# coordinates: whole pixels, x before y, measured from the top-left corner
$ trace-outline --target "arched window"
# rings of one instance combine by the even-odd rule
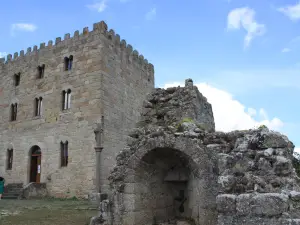
[[[68,141],[64,142],[61,141],[60,145],[61,155],[61,167],[66,167],[68,164]]]
[[[62,108],[63,110],[70,109],[71,101],[71,91],[69,88],[66,92],[65,89],[62,93]]]
[[[69,60],[68,70],[71,70],[72,69],[73,57],[74,56],[70,55]]]
[[[41,97],[37,98],[35,100],[35,116],[41,116],[42,108],[42,102],[43,98]]]
[[[12,170],[13,158],[13,149],[7,149],[7,170]]]
[[[16,121],[17,117],[17,110],[18,106],[16,102],[15,104],[11,104],[11,121]]]
[[[73,59],[73,55],[68,56],[70,57],[65,57],[64,60],[64,65],[65,71],[71,70],[72,68]]]
[[[64,60],[64,66],[66,72],[68,69],[69,62],[69,58],[67,57],[65,57]]]
[[[42,65],[37,67],[38,73],[38,79],[40,79],[44,77],[45,64]]]
[[[22,74],[18,73],[14,75],[15,86],[19,86],[20,82],[20,75]]]

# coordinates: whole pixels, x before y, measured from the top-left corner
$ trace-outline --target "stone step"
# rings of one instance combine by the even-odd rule
[[[23,188],[23,184],[21,183],[10,183],[12,184],[7,184],[6,187],[11,188]]]
[[[16,195],[18,196],[14,195],[4,195],[3,194],[2,199],[6,200],[13,199],[15,200],[20,198],[18,197],[20,196]]]
[[[23,189],[21,188],[9,188],[5,187],[4,192],[19,192]]]
[[[2,196],[2,199],[19,199],[20,194],[21,195],[23,188],[23,184],[21,183],[10,183],[12,184],[7,184],[4,189],[4,192]]]

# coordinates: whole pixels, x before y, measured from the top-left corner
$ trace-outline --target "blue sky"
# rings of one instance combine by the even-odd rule
[[[60,37],[73,32],[87,26],[91,28],[93,23],[103,20],[123,38],[155,65],[155,74],[156,86],[163,87],[183,83],[185,78],[192,78],[199,89],[213,105],[217,129],[226,131],[234,129],[252,128],[263,123],[274,129],[287,134],[297,147],[300,147],[300,119],[299,115],[300,105],[300,5],[299,0],[266,0],[262,1],[244,0],[187,0],[183,2],[174,0],[95,0],[62,1],[54,0],[50,2],[24,0],[2,1],[0,8],[1,19],[0,24],[1,31],[0,40],[0,55],[17,52],[28,47]]]

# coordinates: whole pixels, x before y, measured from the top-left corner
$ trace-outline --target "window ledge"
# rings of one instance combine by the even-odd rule
[[[72,112],[71,109],[71,108],[67,109],[62,110],[60,114],[68,114]]]
[[[44,118],[40,115],[41,116],[35,116],[34,115],[33,120],[43,119]]]

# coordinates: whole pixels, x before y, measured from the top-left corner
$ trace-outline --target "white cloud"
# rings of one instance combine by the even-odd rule
[[[32,32],[36,30],[37,28],[37,26],[33,24],[21,23],[15,23],[17,24],[12,24],[11,29],[14,30],[27,31]]]
[[[243,7],[245,8],[238,8],[234,9],[228,14],[227,21],[227,29],[232,30],[237,30],[242,28],[246,30],[247,33],[244,39],[244,46],[247,47],[249,46],[251,42],[256,36],[260,36],[264,34],[266,30],[265,26],[266,25],[257,23],[255,19],[255,12],[254,10],[247,7]]]
[[[87,8],[91,10],[95,10],[100,13],[101,12],[105,11],[105,10],[107,7],[107,0],[103,0],[99,2],[96,2],[93,4],[86,5]]]
[[[7,56],[7,53],[5,52],[0,52],[0,58],[3,58]]]
[[[283,48],[282,51],[282,53],[286,53],[291,51],[291,49],[289,48]]]
[[[300,147],[295,147],[294,150],[294,152],[300,153]]]
[[[14,35],[15,33],[15,31],[19,31],[34,32],[37,28],[37,26],[33,24],[27,23],[14,23],[16,24],[12,24],[11,27],[11,35]]]
[[[299,20],[300,18],[300,2],[294,5],[290,5],[276,9],[280,12],[281,12],[292,20],[295,21]]]
[[[251,116],[255,116],[256,114],[256,110],[252,108],[248,108],[247,110],[248,112],[247,113]]]
[[[152,8],[149,12],[147,12],[145,16],[146,20],[151,20],[155,19],[156,15],[156,8]]]
[[[228,132],[228,131],[237,130],[252,129],[259,126],[263,124],[270,128],[270,129],[279,131],[284,124],[281,120],[275,117],[271,119],[268,118],[267,112],[263,109],[259,109],[259,119],[254,118],[257,114],[257,110],[251,108],[247,108],[241,103],[233,98],[233,96],[229,93],[211,86],[206,83],[193,84],[198,87],[199,91],[208,99],[208,102],[212,104],[216,128],[216,130]],[[184,86],[176,81],[175,83],[165,85],[165,88],[169,87],[178,86]]]

